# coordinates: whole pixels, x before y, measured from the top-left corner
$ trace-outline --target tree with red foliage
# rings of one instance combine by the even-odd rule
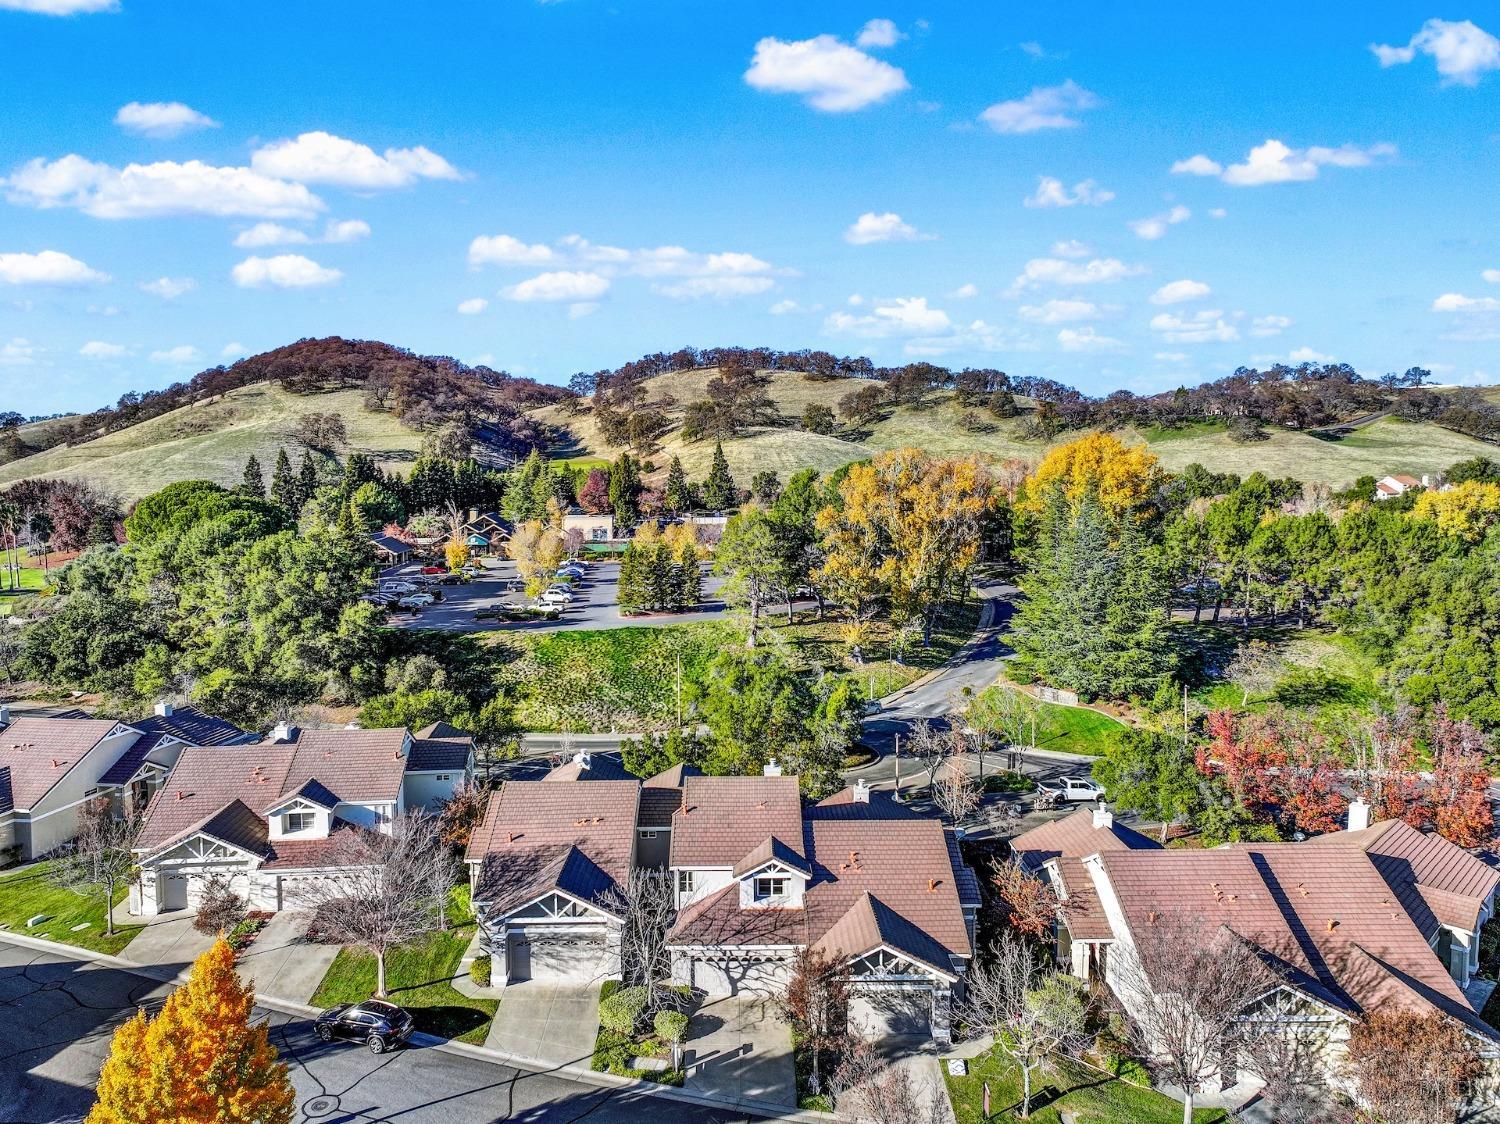
[[[609,495],[609,473],[605,470],[597,468],[590,470],[585,483],[578,493],[579,505],[592,514],[601,514],[611,510]]]
[[[1340,830],[1347,817],[1348,801],[1339,789],[1343,781],[1343,771],[1321,735],[1307,726],[1282,723],[1278,726],[1286,735],[1286,763],[1276,776],[1281,815],[1290,818],[1298,830],[1310,833],[1325,833]]]
[[[472,782],[466,782],[453,791],[452,796],[438,802],[438,832],[443,843],[451,847],[466,848],[473,832],[483,819],[489,799],[489,793]]]
[[[1022,933],[1035,938],[1043,938],[1050,934],[1061,910],[1061,904],[1050,885],[1026,871],[1017,860],[995,865],[992,881],[1001,900],[1005,918],[1009,925]]]
[[[1376,1011],[1354,1026],[1348,1042],[1348,1065],[1357,1084],[1360,1100],[1382,1120],[1410,1122],[1414,1124],[1445,1124],[1456,1119],[1461,1105],[1485,1069],[1469,1036],[1458,1024],[1436,1012],[1425,1014],[1393,1009]]]
[[[1495,835],[1494,817],[1488,794],[1490,774],[1486,759],[1487,744],[1484,736],[1471,722],[1451,718],[1442,704],[1435,708],[1429,732],[1429,740],[1434,762],[1434,781],[1431,791],[1437,832],[1458,846],[1472,848],[1483,846],[1492,841]]]
[[[1286,756],[1279,734],[1268,719],[1257,715],[1238,717],[1230,709],[1212,711],[1207,718],[1209,741],[1196,750],[1195,760],[1198,770],[1205,775],[1222,779],[1241,811],[1251,812],[1279,805],[1274,770],[1280,770],[1286,763]]]

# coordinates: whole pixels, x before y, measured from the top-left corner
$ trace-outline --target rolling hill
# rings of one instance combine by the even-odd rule
[[[784,480],[798,468],[811,467],[827,472],[883,450],[914,445],[945,456],[971,452],[998,459],[1013,457],[1036,460],[1051,444],[1022,437],[1018,421],[986,418],[985,428],[973,432],[960,426],[961,409],[950,391],[931,392],[921,405],[889,407],[876,423],[852,432],[842,428],[827,436],[802,431],[799,420],[809,402],[836,407],[840,397],[870,383],[850,378],[814,381],[792,372],[772,372],[768,393],[789,427],[761,427],[724,443],[725,456],[736,479],[744,486],[756,471],[774,469]],[[1123,440],[1144,442],[1169,470],[1197,462],[1215,471],[1247,475],[1255,471],[1343,488],[1362,475],[1437,473],[1460,460],[1479,455],[1500,457],[1497,446],[1428,423],[1383,417],[1339,437],[1266,426],[1267,439],[1244,444],[1231,440],[1224,426],[1201,423],[1170,429],[1118,431]],[[676,425],[687,403],[704,397],[713,368],[662,374],[647,380],[648,405],[660,405],[674,424],[650,459],[661,473],[673,454],[679,455],[689,476],[702,477],[709,469],[714,441],[684,441]],[[554,456],[612,458],[623,450],[605,443],[584,402],[584,408],[571,416],[565,406],[548,406],[530,412],[560,436],[551,451]],[[1064,431],[1053,444],[1077,435]]]

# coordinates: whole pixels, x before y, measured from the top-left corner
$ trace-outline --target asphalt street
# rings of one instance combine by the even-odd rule
[[[378,1121],[405,1124],[475,1124],[504,1121],[568,1124],[575,1121],[622,1124],[651,1118],[691,1124],[726,1124],[751,1117],[619,1090],[594,1087],[554,1074],[530,1071],[430,1047],[412,1047],[379,1056],[351,1043],[326,1044],[317,1038],[308,1019],[256,1008],[272,1027],[272,1039],[288,1064],[297,1095],[296,1124],[365,1124]],[[0,941],[0,1124],[61,1124],[81,1121],[93,1103],[95,1085],[115,1028],[141,1004],[154,1011],[170,989],[154,980],[59,953],[41,952]]]

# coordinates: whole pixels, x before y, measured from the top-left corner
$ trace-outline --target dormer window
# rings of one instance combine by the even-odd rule
[[[315,820],[314,813],[305,811],[283,813],[283,834],[293,834],[313,829]]]
[[[785,897],[788,893],[790,880],[787,876],[763,876],[755,878],[755,896],[757,900],[776,899]]]

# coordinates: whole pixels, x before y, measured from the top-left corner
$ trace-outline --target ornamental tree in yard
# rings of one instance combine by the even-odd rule
[[[1428,734],[1434,761],[1434,781],[1431,794],[1438,834],[1459,846],[1472,848],[1488,844],[1496,835],[1493,810],[1488,797],[1490,774],[1485,760],[1487,745],[1484,735],[1470,722],[1449,717],[1445,707],[1438,705]]]
[[[578,493],[579,504],[586,511],[592,514],[601,514],[611,510],[609,491],[610,473],[604,469],[595,468],[589,471],[585,483]]]
[[[1423,1015],[1395,1008],[1373,1012],[1353,1028],[1348,1043],[1348,1067],[1356,1082],[1360,1100],[1376,1113],[1376,1119],[1407,1124],[1448,1124],[1458,1118],[1461,1104],[1485,1070],[1471,1039],[1458,1024],[1436,1012]]]
[[[131,848],[138,836],[141,824],[140,814],[130,808],[116,818],[107,798],[99,797],[80,805],[78,831],[48,868],[48,878],[55,884],[83,895],[98,894],[103,898],[106,933],[112,936],[115,932],[111,907],[118,891],[128,883],[136,864]]]
[[[845,959],[805,946],[794,957],[792,975],[778,1004],[781,1016],[792,1028],[811,1061],[810,1089],[815,1093],[821,1092],[823,1054],[837,1052],[847,1036],[847,1010],[849,995],[849,968]]]
[[[173,991],[156,1017],[149,1020],[143,1008],[116,1032],[97,1087],[98,1098],[85,1124],[290,1124],[296,1099],[285,1064],[279,1061],[264,1021],[252,1023],[254,993],[234,972],[234,953],[222,936],[196,960],[187,983]]]
[[[1002,902],[1006,920],[1011,927],[1028,936],[1041,938],[1050,934],[1061,911],[1061,904],[1055,892],[1049,884],[1027,872],[1018,861],[1013,860],[995,865],[992,881]]]

